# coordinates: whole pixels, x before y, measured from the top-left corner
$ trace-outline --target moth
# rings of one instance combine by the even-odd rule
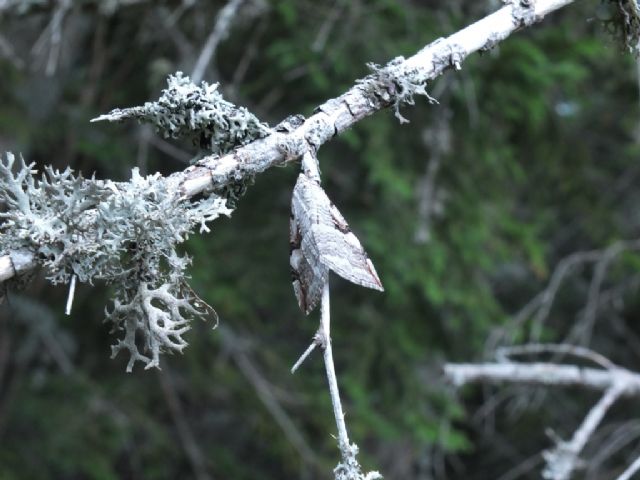
[[[353,283],[380,291],[384,290],[373,264],[359,241],[340,212],[330,200],[320,185],[300,173],[293,191],[290,227],[290,245],[291,249],[290,260],[293,288],[300,308],[307,314],[313,310],[319,301],[330,270]]]

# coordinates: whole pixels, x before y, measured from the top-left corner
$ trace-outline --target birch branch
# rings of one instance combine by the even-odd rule
[[[374,73],[360,80],[349,90],[339,97],[332,99],[317,107],[316,113],[293,130],[284,132],[274,130],[270,135],[239,148],[221,157],[211,156],[203,158],[198,164],[167,177],[167,187],[174,196],[183,201],[203,192],[220,189],[234,182],[254,176],[273,166],[282,165],[297,159],[307,152],[317,150],[320,146],[364,118],[380,110],[405,103],[413,104],[413,95],[420,94],[427,95],[425,88],[427,82],[437,77],[450,68],[460,69],[462,60],[476,51],[490,49],[516,31],[539,21],[548,14],[569,4],[575,0],[538,0],[534,2],[513,2],[497,11],[445,39],[438,39],[407,59],[399,57],[384,67],[373,67]],[[11,262],[13,253],[9,252],[0,258],[0,280],[5,281],[18,273],[18,267]],[[109,182],[111,188],[120,189],[124,186],[116,182]],[[97,179],[96,184],[102,186],[106,183]],[[31,258],[29,263],[35,264],[35,259]]]

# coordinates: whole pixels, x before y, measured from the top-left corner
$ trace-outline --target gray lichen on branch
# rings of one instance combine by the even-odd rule
[[[242,192],[247,180],[268,168],[294,160],[309,152],[314,153],[321,145],[364,118],[384,108],[413,102],[413,95],[426,94],[426,83],[453,66],[456,70],[468,55],[506,38],[522,26],[513,19],[514,7],[512,3],[443,40],[434,42],[405,60],[399,58],[382,67],[374,67],[374,72],[342,95],[319,106],[313,115],[292,130],[276,131],[261,123],[249,112],[222,99],[216,86],[191,84],[185,76],[173,76],[163,96],[172,97],[131,109],[115,111],[101,119],[117,120],[136,118],[152,122],[168,136],[185,136],[202,141],[213,153],[185,170],[165,178],[158,175],[143,178],[135,171],[130,182],[87,180],[74,176],[69,169],[61,173],[48,168],[44,177],[37,182],[30,168],[23,163],[17,175],[12,173],[13,157],[6,157],[0,176],[0,200],[8,205],[0,226],[0,278],[3,282],[16,276],[24,277],[34,263],[43,266],[49,279],[54,282],[67,282],[73,276],[85,282],[101,279],[128,286],[126,294],[117,296],[122,304],[130,304],[143,281],[154,291],[169,282],[176,298],[184,298],[177,284],[168,281],[177,267],[166,259],[174,258],[174,246],[200,225],[230,211],[224,196],[230,187],[236,195]],[[537,21],[574,0],[538,0],[529,6]],[[20,269],[12,260],[20,250]],[[189,200],[200,194],[207,196],[204,200]]]
[[[99,280],[116,285],[115,307],[106,317],[114,323],[114,330],[125,329],[125,337],[116,346],[116,352],[125,346],[132,353],[132,361],[141,360],[149,366],[158,366],[159,353],[166,351],[181,351],[185,343],[181,337],[188,327],[187,319],[206,316],[207,310],[186,285],[184,278],[189,259],[178,255],[175,248],[196,229],[208,232],[207,222],[231,213],[224,198],[214,195],[195,201],[184,200],[175,195],[176,187],[158,174],[143,178],[135,168],[130,182],[116,184],[110,181],[87,180],[68,169],[62,172],[46,167],[43,175],[38,178],[32,164],[28,166],[21,158],[18,163],[12,154],[7,154],[0,162],[0,201],[7,207],[0,215],[0,252],[28,252],[43,269],[48,280],[54,283],[68,283],[74,274],[80,282],[89,283]],[[141,348],[151,354],[151,358],[137,352],[134,330],[141,330],[144,344]]]
[[[269,126],[262,122],[244,107],[235,105],[224,99],[218,89],[219,83],[209,84],[203,81],[200,86],[192,83],[188,76],[184,76],[182,72],[168,76],[167,88],[163,90],[161,97],[156,102],[147,102],[143,106],[112,110],[110,113],[98,117],[91,121],[120,121],[128,119],[136,119],[141,122],[152,124],[158,132],[169,138],[191,138],[202,148],[214,154],[224,154],[239,146],[247,144],[272,132]]]

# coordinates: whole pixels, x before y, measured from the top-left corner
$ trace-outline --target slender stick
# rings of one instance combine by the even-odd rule
[[[569,480],[572,474],[576,469],[580,460],[579,456],[606,414],[610,407],[620,398],[623,388],[620,384],[613,384],[605,393],[599,401],[589,412],[569,442],[560,441],[554,450],[548,451],[543,454],[547,464],[543,472],[543,478],[553,480]]]
[[[323,289],[321,304],[321,325],[320,329],[325,341],[324,356],[323,354],[326,369],[327,377],[338,433],[339,446],[344,455],[345,450],[349,445],[349,441],[338,386],[333,359],[330,332],[330,297],[329,284],[328,280]]]
[[[639,457],[616,479],[619,480],[630,480],[633,476],[634,474],[640,470],[640,457]]]
[[[316,341],[314,340],[305,351],[299,358],[295,363],[291,369],[292,374],[296,372],[296,371],[313,351],[317,345],[318,345]]]
[[[74,298],[76,285],[77,277],[74,273],[71,277],[70,284],[67,301],[66,304],[65,313],[66,315],[70,315]]]
[[[203,78],[208,65],[213,57],[220,42],[228,35],[231,22],[237,11],[243,2],[243,0],[230,0],[222,9],[218,15],[213,29],[208,37],[197,61],[191,76],[193,83],[199,83]]]

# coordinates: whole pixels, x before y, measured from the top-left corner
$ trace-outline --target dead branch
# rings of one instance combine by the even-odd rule
[[[359,81],[349,90],[339,97],[328,101],[318,107],[316,113],[292,131],[284,132],[274,131],[266,137],[255,141],[221,157],[207,156],[197,164],[167,178],[169,188],[176,198],[186,200],[200,193],[221,188],[235,181],[251,177],[271,167],[296,160],[309,151],[315,151],[323,144],[364,118],[380,110],[405,102],[412,103],[413,94],[426,94],[425,85],[449,68],[461,69],[462,60],[476,51],[489,49],[516,31],[539,21],[548,14],[573,2],[575,0],[539,0],[535,2],[512,2],[492,14],[445,39],[436,40],[408,59],[398,58],[383,68],[376,68],[373,74]],[[27,251],[20,266],[14,263],[15,252],[5,252],[5,256],[0,257],[0,280],[4,281],[14,276],[26,265],[36,265],[35,259]],[[395,81],[413,88],[404,92],[404,96],[392,90]],[[110,182],[110,188],[121,189],[120,183]],[[104,187],[105,181],[96,180],[96,184]]]

